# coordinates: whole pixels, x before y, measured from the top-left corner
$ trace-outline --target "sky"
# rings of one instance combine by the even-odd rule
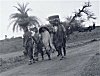
[[[32,11],[28,12],[29,15],[36,16],[40,19],[43,24],[45,24],[49,22],[45,19],[49,18],[47,17],[50,16],[57,14],[59,15],[61,20],[66,20],[64,19],[68,16],[74,15],[74,13],[72,12],[78,11],[76,10],[81,9],[84,4],[84,2],[87,2],[88,0],[0,0],[0,40],[5,38],[5,36],[6,34],[8,38],[10,38],[14,36],[15,37],[24,35],[23,34],[23,33],[24,32],[18,31],[13,32],[12,30],[12,26],[14,25],[12,25],[8,28],[9,23],[10,25],[11,19],[10,21],[9,17],[12,13],[16,13],[18,11],[12,6],[17,6],[17,2],[22,4],[23,3],[27,3],[27,2],[29,3],[28,7],[32,9]],[[91,8],[88,9],[93,12],[97,18],[95,21],[96,23],[96,25],[100,25],[100,0],[89,0],[90,1],[92,5]],[[92,24],[92,21],[87,21],[85,25],[88,26]]]

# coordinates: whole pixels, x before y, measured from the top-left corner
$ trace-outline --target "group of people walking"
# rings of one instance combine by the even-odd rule
[[[54,52],[56,50],[58,52],[57,56],[61,56],[60,60],[64,58],[65,55],[66,57],[66,51],[65,46],[66,48],[66,31],[65,27],[61,24],[59,17],[59,15],[55,15],[53,16],[48,17],[48,20],[50,24],[49,26],[50,26],[52,30],[50,30],[47,26],[43,26],[39,28],[39,29],[35,27],[29,31],[27,28],[24,30],[25,33],[23,37],[24,37],[23,40],[23,45],[25,48],[24,54],[29,56],[29,64],[31,64],[36,61],[38,61],[38,54],[40,53],[42,57],[42,60],[44,60],[44,54],[46,53],[48,57],[49,60],[53,59],[51,57],[51,51]],[[35,32],[34,36],[32,36],[32,32],[30,31],[34,31]],[[34,49],[34,55],[33,52],[33,47]]]

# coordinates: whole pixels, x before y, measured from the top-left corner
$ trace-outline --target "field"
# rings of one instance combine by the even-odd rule
[[[18,37],[18,38],[9,39],[3,40],[0,41],[0,54],[5,54],[13,52],[21,51],[25,48],[22,47],[22,38]]]
[[[93,30],[90,32],[75,32],[70,35],[70,40],[69,38],[68,42],[73,42],[77,41],[86,40],[98,38],[100,38],[100,27],[97,27],[97,28]]]

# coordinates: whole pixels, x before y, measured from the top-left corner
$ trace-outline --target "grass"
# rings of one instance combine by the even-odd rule
[[[22,45],[22,38],[13,38],[15,39],[11,39],[1,40],[0,43],[0,54],[5,54],[13,52],[22,51],[24,49]]]
[[[73,42],[77,41],[86,40],[98,38],[100,38],[100,28],[97,28],[95,29],[90,32],[74,32],[74,33],[70,35],[70,40],[67,41],[69,42]]]

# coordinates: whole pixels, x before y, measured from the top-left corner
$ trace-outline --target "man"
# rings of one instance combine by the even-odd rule
[[[66,31],[64,27],[60,22],[59,15],[56,15],[48,17],[49,23],[53,26],[54,30],[53,35],[53,43],[55,47],[58,52],[58,55],[56,56],[61,56],[61,61],[63,57],[62,53],[62,49],[63,47],[64,56],[66,56],[66,52],[65,48],[66,44]]]
[[[34,63],[35,61],[33,57],[33,44],[32,33],[27,29],[29,28],[25,28],[24,31],[24,33],[23,38],[24,36],[23,41],[23,46],[24,46],[26,51],[24,53],[28,54],[29,58],[29,65],[32,64],[32,60]]]

